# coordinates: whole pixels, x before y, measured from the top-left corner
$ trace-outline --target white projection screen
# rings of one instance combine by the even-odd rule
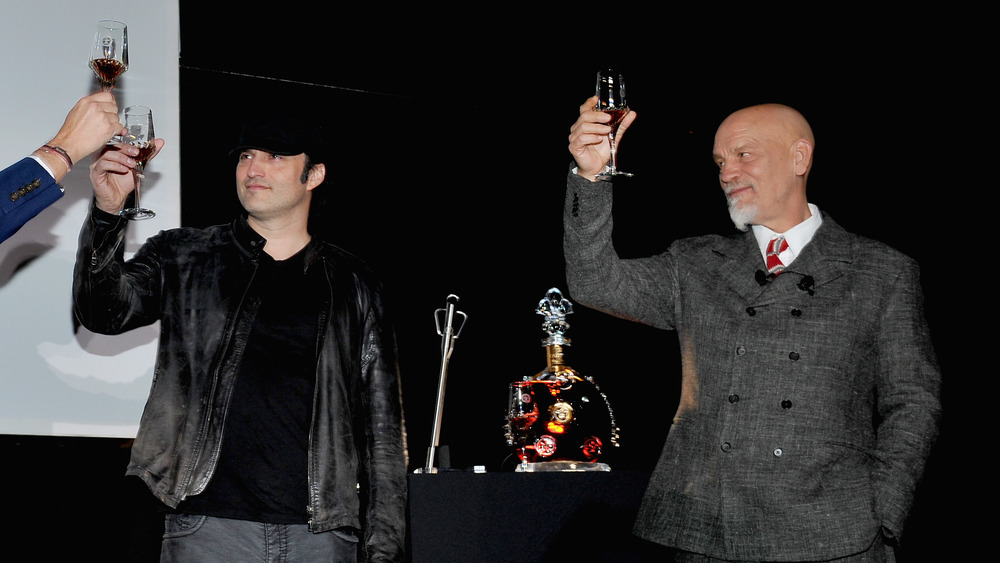
[[[71,306],[71,284],[79,229],[87,214],[92,195],[86,162],[79,165],[63,180],[65,195],[0,246],[0,434],[133,438],[152,379],[158,324],[115,337],[98,335],[74,327]],[[152,107],[156,136],[166,140],[166,147],[148,167],[141,202],[158,214],[152,219],[133,223],[128,230],[128,256],[151,234],[180,225],[179,154],[179,20],[177,0],[138,1],[0,0],[0,31],[5,51],[0,63],[0,168],[14,163],[51,138],[76,100],[98,89],[87,60],[97,20],[114,19],[128,24],[130,65],[114,91],[120,110],[135,103]]]

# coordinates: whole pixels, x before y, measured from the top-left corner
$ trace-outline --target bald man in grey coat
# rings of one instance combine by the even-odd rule
[[[666,330],[676,331],[681,353],[680,403],[633,527],[638,536],[670,548],[677,561],[891,561],[940,422],[940,374],[924,315],[918,267],[915,261],[884,244],[847,232],[805,197],[815,143],[810,125],[796,109],[772,103],[741,109],[724,120],[716,133],[714,154],[736,232],[729,236],[708,235],[674,241],[666,252],[646,258],[620,259],[612,243],[612,183],[598,177],[609,157],[607,115],[593,110],[596,100],[589,99],[571,130],[569,148],[577,164],[569,175],[564,214],[564,248],[570,296],[583,305]],[[633,111],[620,124],[619,139],[636,117]]]

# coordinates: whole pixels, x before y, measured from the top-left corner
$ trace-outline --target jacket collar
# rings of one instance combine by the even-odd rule
[[[266,243],[266,239],[249,226],[245,212],[235,219],[232,226],[235,240],[240,249],[254,260],[259,259]],[[303,265],[305,271],[321,257],[322,244],[313,236],[304,251]]]
[[[255,260],[258,259],[266,243],[266,239],[250,227],[248,223],[246,214],[244,213],[237,217],[234,221],[232,227],[235,240],[240,249],[246,254]]]
[[[819,287],[846,274],[853,265],[852,236],[823,212],[823,222],[811,241],[777,279],[783,282],[790,279],[796,283],[771,284],[788,288],[790,292],[799,291],[797,284],[807,276],[811,277],[815,287]],[[728,237],[721,238],[713,250],[724,258],[719,271],[720,280],[736,291],[748,301],[760,301],[766,288],[757,281],[757,271],[766,271],[757,242],[752,232],[748,231]],[[768,292],[776,298],[781,296]]]

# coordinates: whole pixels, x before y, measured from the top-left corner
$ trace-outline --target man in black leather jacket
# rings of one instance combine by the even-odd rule
[[[312,193],[325,180],[325,152],[319,130],[304,123],[272,119],[248,122],[235,149],[237,191],[246,213],[227,226],[169,229],[149,238],[130,260],[123,260],[126,221],[117,215],[134,189],[133,162],[125,153],[109,149],[90,167],[95,203],[82,231],[74,279],[74,309],[79,322],[96,333],[115,334],[160,321],[160,339],[153,382],[126,473],[140,477],[167,509],[162,561],[252,560],[279,545],[291,555],[335,561],[403,561],[405,548],[406,456],[394,333],[385,306],[382,286],[360,260],[336,246],[313,239],[307,229]]]

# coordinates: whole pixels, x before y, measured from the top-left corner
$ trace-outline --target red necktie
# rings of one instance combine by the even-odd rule
[[[788,248],[788,244],[784,237],[780,235],[771,239],[766,250],[766,264],[768,269],[768,273],[772,275],[776,275],[780,273],[784,267],[784,265],[777,256]]]

